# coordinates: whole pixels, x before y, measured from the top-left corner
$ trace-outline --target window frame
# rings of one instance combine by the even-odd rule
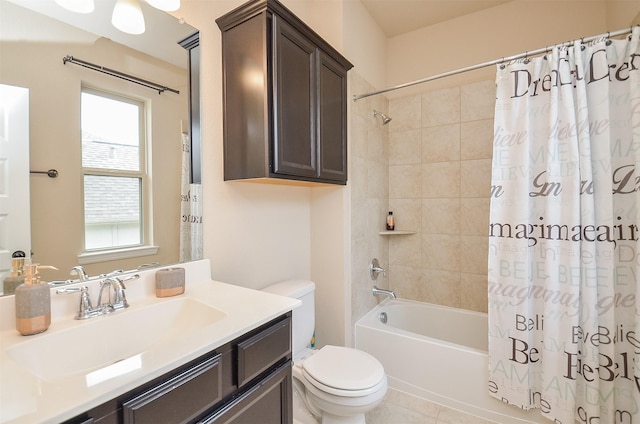
[[[149,110],[150,106],[147,100],[116,92],[110,91],[87,85],[81,85],[80,113],[82,114],[82,95],[85,93],[139,106],[138,122],[139,136],[138,171],[122,170],[111,168],[105,168],[85,167],[83,163],[82,124],[80,124],[80,163],[82,222],[82,251],[78,256],[78,264],[86,264],[144,256],[157,254],[159,248],[153,245],[151,170]],[[94,248],[87,248],[86,243],[87,234],[86,227],[85,194],[85,176],[105,176],[138,178],[140,182],[140,233],[140,243],[128,245]]]

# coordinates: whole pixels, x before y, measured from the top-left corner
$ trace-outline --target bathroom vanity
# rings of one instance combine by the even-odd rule
[[[7,326],[11,298],[0,298],[0,323],[2,327],[0,353],[0,423],[191,423],[231,423],[252,422],[291,423],[291,310],[300,303],[296,300],[209,280],[209,260],[185,263],[187,285],[184,295],[168,298],[155,298],[154,270],[140,272],[140,279],[126,283],[130,308],[87,320],[74,320],[78,299],[77,295],[56,295],[52,288],[52,324],[47,332],[25,338]]]

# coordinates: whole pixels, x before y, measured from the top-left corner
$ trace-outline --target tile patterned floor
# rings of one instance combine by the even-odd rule
[[[448,408],[407,394],[390,388],[384,402],[366,415],[366,420],[367,424],[492,424],[492,422]]]

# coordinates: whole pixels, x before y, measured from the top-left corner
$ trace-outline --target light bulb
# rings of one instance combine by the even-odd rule
[[[177,11],[180,7],[180,0],[147,0],[148,4],[158,9],[165,11]]]
[[[115,4],[112,16],[112,24],[118,29],[124,32],[135,35],[144,33],[145,27],[144,17],[141,9],[138,0],[117,0],[116,4]]]
[[[58,5],[68,10],[78,13],[90,13],[94,11],[95,7],[94,0],[54,0]]]

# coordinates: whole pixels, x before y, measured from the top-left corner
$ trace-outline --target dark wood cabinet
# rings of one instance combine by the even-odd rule
[[[318,35],[276,0],[253,0],[215,20],[222,31],[224,118],[224,180],[271,179],[316,183],[347,184],[347,72],[353,65]]]
[[[200,421],[203,424],[252,424],[293,423],[291,397],[287,395],[292,392],[292,374],[290,366],[283,366],[260,383],[242,394],[237,400]]]
[[[291,313],[287,313],[200,357],[156,379],[69,420],[65,424],[141,424],[220,423],[237,424],[248,423],[291,424],[293,420],[292,412],[291,341]]]

